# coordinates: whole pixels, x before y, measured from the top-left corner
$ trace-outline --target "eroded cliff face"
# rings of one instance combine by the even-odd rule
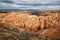
[[[46,11],[42,11],[42,12],[39,16],[35,15],[31,15],[33,14],[29,12],[24,11],[26,12],[12,12],[4,14],[5,13],[1,14],[0,13],[1,17],[0,15],[1,19],[0,17],[1,21],[0,23],[7,27],[8,25],[8,27],[12,27],[20,29],[20,28],[26,31],[27,32],[35,34],[43,35],[50,37],[57,37],[55,36],[60,37],[60,35],[57,34],[60,34],[60,30],[57,29],[60,29],[60,15],[59,11],[57,12],[58,11],[54,11],[51,13],[50,11],[44,12]],[[42,14],[42,15],[41,16],[41,14]],[[48,15],[47,16],[47,14],[48,14]],[[56,30],[55,31],[55,29],[56,29]],[[55,33],[55,34],[54,35],[54,33]],[[48,34],[49,35],[47,35],[47,34]]]

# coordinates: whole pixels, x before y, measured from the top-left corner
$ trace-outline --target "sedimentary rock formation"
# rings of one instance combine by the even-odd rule
[[[27,32],[34,34],[44,35],[51,38],[52,37],[53,38],[57,36],[58,37],[60,37],[59,33],[60,35],[60,14],[58,13],[49,13],[51,12],[47,13],[49,15],[46,15],[46,13],[41,13],[43,14],[39,16],[35,15],[30,14],[32,13],[26,12],[9,12],[11,13],[4,14],[4,13],[0,15],[0,24],[1,24],[5,25],[1,27],[11,27],[19,29],[22,29],[26,31]],[[54,33],[55,33],[55,34],[54,35]],[[48,35],[47,36],[47,34],[48,34]]]

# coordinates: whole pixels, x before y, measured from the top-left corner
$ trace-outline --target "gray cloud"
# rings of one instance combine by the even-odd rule
[[[60,0],[30,0],[32,1],[28,0],[0,0],[0,9],[21,9],[25,10],[26,9],[30,9],[43,10],[50,10],[48,9],[60,10]]]

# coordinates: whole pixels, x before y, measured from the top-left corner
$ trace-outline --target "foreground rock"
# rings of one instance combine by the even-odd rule
[[[0,24],[0,40],[60,40],[60,38],[49,38],[49,37],[45,36],[45,34],[44,35],[35,34],[27,32],[24,30],[22,29],[15,28],[10,26],[8,27],[8,26],[7,27],[2,24]],[[48,34],[50,33],[48,30],[46,30]],[[53,32],[55,31],[52,30]],[[58,29],[59,31],[60,29]],[[54,29],[54,30],[56,30]],[[48,35],[46,34],[46,35]],[[57,32],[57,31],[56,32]],[[49,32],[49,33],[48,32]],[[52,33],[52,32],[51,33]]]

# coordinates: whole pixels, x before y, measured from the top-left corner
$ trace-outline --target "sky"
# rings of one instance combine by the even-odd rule
[[[27,10],[31,9],[38,10],[60,10],[60,0],[0,0],[0,10],[3,9],[14,9]]]

